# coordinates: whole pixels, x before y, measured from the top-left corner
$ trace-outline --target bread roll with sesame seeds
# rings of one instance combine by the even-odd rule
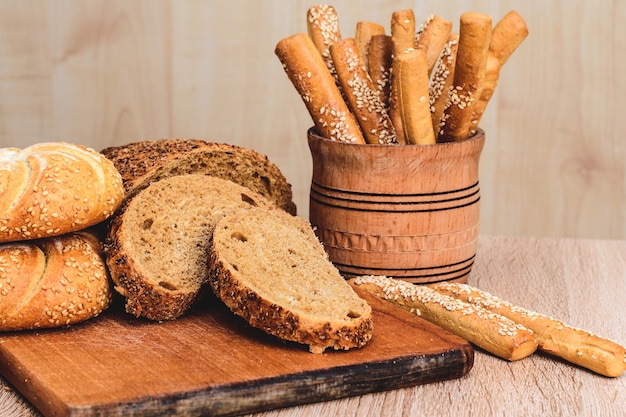
[[[370,144],[390,144],[397,143],[395,131],[384,104],[377,89],[366,70],[363,59],[359,52],[355,38],[344,38],[333,43],[330,47],[330,51],[345,98],[349,107],[359,124],[366,142]]]
[[[101,222],[111,216],[121,203],[124,196],[124,192],[121,176],[111,161],[92,149],[79,145],[63,142],[46,142],[33,145],[23,149],[11,148],[0,149],[0,235],[0,242],[21,241],[56,236],[83,229]]]
[[[398,97],[405,139],[408,144],[415,144],[424,145],[436,143],[430,110],[429,95],[429,81],[426,58],[426,51],[420,48],[407,51],[397,56],[398,63],[397,67],[398,71],[396,75],[398,79]]]
[[[453,82],[457,48],[458,46],[458,33],[453,33],[444,47],[431,73],[429,83],[429,98],[432,123],[436,137],[439,137],[442,125],[441,122],[447,100],[448,94]]]
[[[392,55],[393,43],[390,35],[374,35],[371,39],[369,47],[369,52],[367,56],[368,64],[368,71],[373,83],[375,84],[379,92],[381,100],[387,109],[389,106],[389,101],[391,77]]]
[[[401,307],[463,338],[477,346],[503,359],[514,361],[527,357],[536,351],[537,343],[534,333],[525,327],[503,316],[452,297],[442,294],[427,286],[417,285],[401,280],[380,276],[363,276],[354,278],[349,281],[352,285]]]
[[[466,284],[452,283],[440,283],[431,286],[439,293],[454,297],[490,311],[504,316],[530,329],[535,333],[540,350],[608,377],[618,377],[624,372],[626,365],[626,349],[615,342],[593,334],[587,331],[570,326],[557,319],[516,306],[489,293],[470,286]]]
[[[369,66],[368,57],[370,48],[370,44],[373,36],[385,35],[385,27],[375,22],[365,21],[359,21],[356,26],[355,39],[359,53],[363,60],[367,71],[369,71]]]
[[[365,143],[359,124],[349,108],[336,84],[335,79],[330,73],[317,49],[308,35],[304,33],[289,36],[279,41],[275,49],[275,53],[281,62],[287,75],[301,97],[308,111],[319,134],[329,139],[339,141],[354,143]]]
[[[474,118],[473,109],[481,94],[487,61],[487,55],[492,33],[492,18],[481,13],[467,12],[461,15],[460,20],[459,38],[456,59],[453,85],[449,92],[442,120],[442,131],[439,137],[439,141],[458,141],[466,139],[474,133],[477,127],[477,122]]]
[[[447,42],[452,31],[452,22],[449,21],[437,15],[430,15],[421,25],[416,34],[415,48],[424,48],[426,51],[426,59],[428,70],[428,74],[431,74],[432,70],[442,50]]]
[[[510,11],[496,24],[493,30],[488,56],[484,82],[480,97],[474,108],[474,119],[478,125],[491,98],[498,83],[500,72],[502,68],[512,54],[528,35],[528,29],[524,20],[516,11]]]
[[[0,244],[0,331],[11,331],[62,327],[84,321],[97,316],[108,307],[111,301],[112,293],[108,274],[101,251],[101,242],[89,231],[82,231],[55,237],[29,241],[4,243]]]

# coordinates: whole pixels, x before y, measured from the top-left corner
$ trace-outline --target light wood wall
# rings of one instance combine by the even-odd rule
[[[305,133],[312,123],[300,99],[286,77],[272,50],[279,39],[306,30],[305,12],[315,2],[276,0],[229,0],[225,1],[157,0],[1,0],[0,5],[0,146],[24,147],[39,141],[66,140],[85,144],[97,149],[139,140],[172,137],[192,137],[241,145],[264,153],[279,166],[293,186],[300,216],[307,217],[311,164]],[[482,193],[481,234],[489,234],[613,238],[626,238],[626,138],[623,134],[625,118],[621,98],[626,97],[626,2],[597,2],[580,0],[472,1],[336,1],[332,4],[338,9],[343,37],[353,36],[357,20],[370,20],[388,25],[392,11],[412,8],[419,20],[434,12],[456,23],[462,12],[472,10],[489,14],[496,20],[513,8],[526,19],[531,34],[506,64],[496,93],[481,124],[487,133],[480,174]]]

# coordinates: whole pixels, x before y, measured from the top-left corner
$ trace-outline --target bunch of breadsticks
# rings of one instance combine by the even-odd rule
[[[607,377],[619,377],[626,369],[626,349],[618,343],[581,329],[570,326],[557,319],[515,305],[487,292],[465,284],[447,282],[427,285],[417,285],[401,280],[380,276],[362,276],[351,279],[350,283],[356,288],[370,293],[408,310],[433,323],[467,340],[477,346],[499,357],[512,361],[523,359],[538,350],[542,351]]]
[[[307,10],[307,33],[295,34],[278,42],[275,52],[290,80],[303,100],[319,134],[332,140],[354,143],[383,144],[428,144],[463,140],[473,136],[497,84],[501,68],[514,51],[528,35],[526,24],[516,11],[509,12],[492,28],[492,18],[481,13],[468,12],[461,15],[458,33],[453,32],[453,23],[432,14],[418,28],[412,9],[393,12],[388,35],[383,25],[366,21],[358,21],[354,38],[341,38],[337,13],[332,5],[316,5]]]

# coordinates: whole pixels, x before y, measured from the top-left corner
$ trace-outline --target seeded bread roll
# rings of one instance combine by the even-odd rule
[[[384,104],[377,89],[366,70],[363,59],[360,55],[354,38],[344,38],[333,43],[330,47],[330,51],[341,86],[349,108],[355,116],[361,128],[366,142],[372,144],[386,144],[397,143],[395,131]]]
[[[428,70],[428,74],[431,74],[433,68],[442,50],[449,39],[452,29],[452,22],[449,21],[437,15],[430,15],[422,24],[416,33],[415,48],[424,48],[426,51],[426,59]]]
[[[453,83],[454,73],[458,43],[458,33],[453,33],[444,47],[432,71],[429,82],[429,100],[433,127],[436,137],[442,136],[442,125],[441,121],[444,111],[450,89]]]
[[[365,68],[369,73],[369,65],[368,58],[372,36],[385,35],[385,30],[383,26],[377,23],[366,21],[358,21],[356,27],[355,40],[360,55],[364,62]]]
[[[101,251],[101,243],[90,231],[81,231],[60,236],[31,241],[6,243],[0,244],[0,331],[11,331],[61,327],[81,322],[97,316],[109,306],[111,299],[111,291],[108,274]]]
[[[430,110],[429,97],[429,81],[426,58],[426,53],[424,49],[413,49],[400,54],[395,58],[398,62],[397,68],[398,88],[398,98],[404,133],[405,143],[423,145],[436,143]]]
[[[33,145],[23,149],[11,148],[0,149],[0,236],[0,242],[28,240],[56,236],[83,229],[101,222],[113,214],[122,202],[124,191],[120,175],[112,163],[94,150],[80,145],[62,142],[48,142]]]
[[[310,7],[307,11],[307,30],[310,37],[328,69],[330,73],[337,83],[339,88],[339,83],[329,49],[330,45],[341,38],[338,16],[336,10],[333,6],[323,4]]]
[[[201,288],[208,280],[208,245],[215,223],[221,218],[236,210],[259,206],[276,207],[260,195],[228,180],[204,175],[190,174],[170,177],[152,183],[125,203],[112,219],[105,244],[106,261],[117,292],[126,298],[126,311],[137,317],[145,317],[152,320],[172,320],[182,315],[190,308],[200,292]]]
[[[440,283],[431,287],[439,293],[448,295],[504,316],[532,330],[536,335],[539,349],[605,376],[610,377],[619,377],[626,368],[626,349],[617,343],[593,334],[581,329],[575,328],[553,318],[516,306],[489,293],[470,286],[466,284],[452,283]]]
[[[176,175],[191,174],[201,174],[214,176],[232,181],[248,188],[262,195],[289,213],[295,215],[297,211],[290,185],[278,167],[265,156],[253,150],[238,146],[193,139],[162,139],[142,141],[104,149],[100,152],[111,160],[122,176],[127,199],[132,197],[153,182]]]
[[[320,353],[327,349],[344,350],[366,346],[372,336],[371,307],[354,292],[330,261],[308,222],[280,211],[256,208],[245,212],[241,211],[224,218],[217,223],[210,246],[210,282],[214,292],[234,313],[242,317],[253,326],[282,339],[308,345],[311,353]]]
[[[491,98],[497,85],[501,69],[512,54],[528,35],[528,29],[525,22],[519,14],[515,11],[510,11],[497,23],[493,29],[491,41],[489,48],[485,77],[481,94],[474,108],[474,117],[477,126],[479,124],[487,105]]]
[[[389,101],[391,77],[392,55],[393,43],[390,35],[374,35],[371,39],[369,47],[368,60],[368,69],[371,79],[378,89],[382,103],[389,109]]]
[[[333,140],[354,143],[365,143],[360,127],[344,100],[335,80],[326,67],[322,58],[308,35],[301,33],[280,40],[275,49],[275,53],[281,62],[286,73],[303,100],[319,134],[326,138]]]
[[[350,283],[377,296],[416,314],[421,317],[459,336],[501,358],[512,361],[524,358],[536,351],[537,343],[534,333],[525,327],[503,316],[446,295],[441,294],[426,286],[412,284],[405,281],[379,276],[362,276],[351,279]]]
[[[450,90],[442,119],[443,124],[440,141],[458,141],[466,139],[475,133],[477,126],[477,121],[474,117],[473,108],[481,95],[487,60],[487,55],[492,33],[492,21],[490,17],[481,13],[467,12],[460,16],[460,29],[454,76],[453,86]]]

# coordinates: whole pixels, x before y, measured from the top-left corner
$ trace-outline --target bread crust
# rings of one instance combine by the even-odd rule
[[[293,200],[292,188],[278,167],[265,155],[244,147],[223,143],[218,143],[195,139],[173,138],[141,141],[103,149],[101,153],[111,161],[121,174],[127,199],[131,198],[153,182],[176,175],[195,174],[210,175],[229,180],[246,187],[262,195],[292,215],[297,215],[297,207]]]
[[[354,143],[365,143],[359,124],[347,105],[337,85],[335,80],[326,67],[319,53],[308,35],[301,33],[290,36],[279,41],[275,49],[275,53],[281,62],[286,73],[304,102],[317,130],[322,136],[333,140]]]
[[[332,58],[330,54],[329,47],[336,41],[341,39],[341,33],[338,20],[338,15],[336,9],[330,5],[322,4],[310,7],[307,11],[306,21],[307,23],[307,32],[315,47],[321,56],[327,68],[334,79],[339,89],[341,90]]]
[[[483,14],[472,12],[466,12],[461,15],[460,24],[459,41],[456,58],[453,86],[449,91],[442,121],[442,130],[439,141],[457,141],[466,139],[474,133],[477,127],[477,122],[474,118],[473,109],[481,94],[487,63],[487,55],[492,33],[492,18]]]
[[[23,149],[11,148],[0,149],[0,232],[0,242],[8,242],[37,239],[60,235],[84,229],[101,222],[111,216],[121,203],[124,195],[124,191],[120,174],[111,162],[93,149],[80,145],[63,142],[46,142],[33,145]]]
[[[333,43],[330,47],[330,51],[345,98],[349,107],[359,124],[366,142],[370,144],[388,144],[397,143],[395,131],[386,107],[381,100],[379,92],[366,70],[363,59],[360,54],[355,39],[351,38],[344,38]]]
[[[459,336],[501,358],[511,361],[519,360],[528,356],[535,352],[537,348],[537,343],[534,333],[530,330],[500,315],[440,293],[427,286],[411,284],[405,281],[379,276],[364,276],[351,279],[350,283],[381,298],[391,302]]]
[[[29,241],[4,243],[0,245],[0,331],[12,331],[64,327],[96,317],[110,305],[112,294],[109,278],[101,250],[101,243],[97,237],[89,231],[80,231],[55,237]]]
[[[398,88],[398,98],[406,144],[415,144],[424,145],[436,143],[430,110],[429,95],[429,81],[426,58],[426,51],[422,49],[413,49],[404,52],[395,58],[398,62],[397,68]]]
[[[557,319],[514,305],[487,292],[470,286],[466,284],[452,283],[440,283],[432,286],[433,289],[443,294],[449,295],[506,317],[532,330],[536,335],[539,349],[550,354],[608,377],[618,377],[623,373],[626,367],[626,349],[615,342],[593,334],[587,331],[570,326]]]

